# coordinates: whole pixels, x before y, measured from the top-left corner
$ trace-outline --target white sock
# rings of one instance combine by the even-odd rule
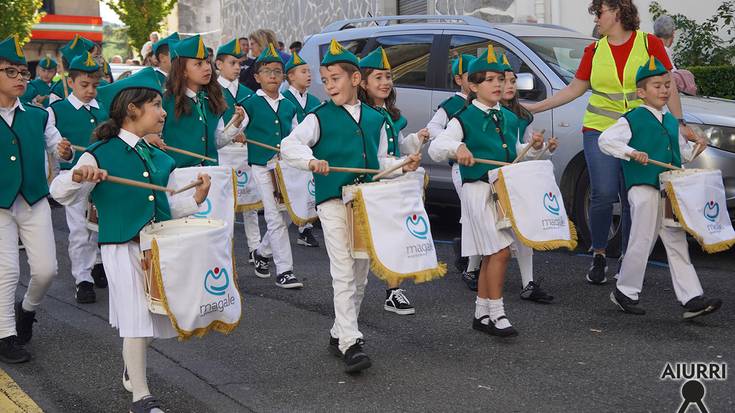
[[[123,358],[125,363],[132,388],[133,397],[133,401],[137,401],[150,394],[148,386],[146,374],[147,354],[147,348],[150,342],[149,338],[135,338],[125,337],[123,340]]]
[[[500,329],[504,329],[512,326],[506,317],[498,321],[499,317],[505,316],[503,298],[494,300],[492,299],[487,299],[488,303],[490,320],[492,320],[496,328]]]
[[[481,265],[482,256],[478,255],[473,255],[475,256],[470,256],[468,261],[467,272],[470,272],[479,270]]]
[[[476,301],[475,318],[478,319],[485,316],[489,316],[490,312],[488,304],[488,299],[480,298],[479,295],[476,299]],[[483,322],[485,321],[487,320],[483,320]]]

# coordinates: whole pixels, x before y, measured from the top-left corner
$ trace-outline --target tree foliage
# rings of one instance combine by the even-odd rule
[[[12,35],[18,35],[22,44],[30,40],[32,26],[39,22],[44,13],[40,11],[43,4],[42,0],[0,0],[0,40]]]
[[[127,26],[127,33],[129,40],[129,45],[138,50],[149,40],[149,36],[151,32],[160,30],[164,19],[171,11],[178,0],[103,0],[119,17],[122,22]]]

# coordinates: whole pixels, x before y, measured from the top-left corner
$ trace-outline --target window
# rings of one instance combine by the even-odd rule
[[[426,88],[427,74],[429,66],[430,54],[434,36],[430,34],[409,34],[407,35],[401,35],[378,37],[374,48],[381,46],[384,48],[392,69],[394,85],[401,87],[411,87]],[[366,51],[361,54],[361,57],[369,53]]]
[[[555,37],[551,38],[543,37],[525,37],[520,39],[525,42],[528,47],[538,54],[539,57],[543,60],[568,84],[573,80],[584,53],[584,48],[590,44],[591,40],[583,38],[567,38]]]
[[[340,41],[341,45],[351,52],[359,56],[362,51],[367,43],[367,39],[353,39],[355,40],[344,41]],[[322,60],[329,46],[329,43],[320,46],[320,61]]]

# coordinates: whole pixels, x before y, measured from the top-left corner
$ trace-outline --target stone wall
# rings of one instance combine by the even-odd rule
[[[514,21],[513,11],[511,7],[515,2],[515,0],[432,0],[434,12],[441,15],[468,15],[482,19],[493,23],[510,22]]]

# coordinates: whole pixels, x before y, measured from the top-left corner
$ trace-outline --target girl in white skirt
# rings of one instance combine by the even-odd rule
[[[428,153],[433,160],[441,162],[454,158],[459,164],[463,184],[461,194],[462,256],[483,255],[480,272],[473,328],[489,334],[506,337],[518,335],[505,314],[503,302],[503,284],[510,254],[508,246],[515,240],[510,230],[498,230],[495,225],[496,219],[494,210],[490,205],[490,175],[497,166],[476,163],[475,158],[512,162],[525,145],[518,142],[517,119],[513,113],[500,105],[504,83],[504,74],[506,67],[503,56],[495,53],[492,46],[469,64],[468,77],[471,94],[468,98],[469,104],[449,122],[446,129],[431,143]],[[538,155],[543,143],[543,135],[534,134],[529,144],[534,146],[527,156],[532,158]]]
[[[123,377],[124,386],[133,393],[133,401],[130,411],[136,413],[160,412],[159,403],[149,392],[146,376],[146,350],[153,338],[169,338],[177,335],[168,317],[149,312],[144,291],[144,273],[141,267],[141,254],[138,235],[141,229],[151,221],[162,221],[193,214],[206,198],[210,185],[209,175],[201,174],[202,183],[196,189],[193,197],[184,196],[176,197],[169,203],[165,193],[105,181],[107,174],[163,186],[167,185],[170,174],[176,166],[174,160],[156,147],[148,145],[141,137],[161,132],[166,115],[161,102],[161,90],[153,70],[148,68],[132,76],[99,89],[100,101],[109,104],[110,119],[95,130],[96,143],[87,148],[70,174],[62,175],[53,182],[51,192],[56,200],[66,205],[91,195],[99,216],[99,239],[103,263],[109,281],[109,320],[123,339],[123,357],[126,368]]]

